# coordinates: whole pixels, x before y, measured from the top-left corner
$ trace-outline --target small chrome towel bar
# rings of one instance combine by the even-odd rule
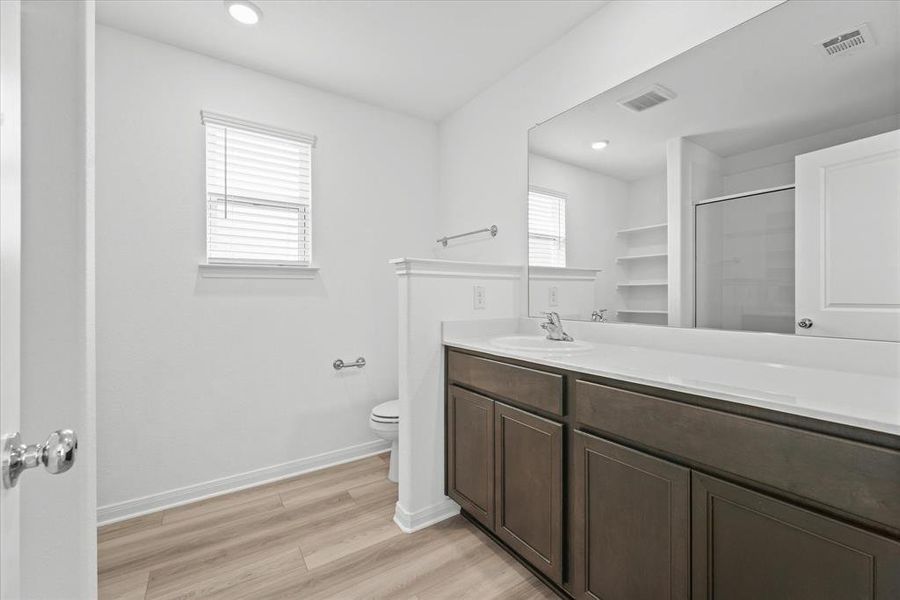
[[[345,368],[349,368],[353,367],[360,368],[364,367],[366,365],[366,361],[364,357],[358,357],[355,362],[351,363],[346,363],[341,359],[336,359],[333,363],[333,368],[336,370],[341,370]]]
[[[440,243],[445,247],[448,245],[448,241],[454,239],[482,233],[490,233],[491,237],[496,237],[499,228],[495,225],[493,225],[488,228],[480,229],[464,233],[440,238],[436,241]]]

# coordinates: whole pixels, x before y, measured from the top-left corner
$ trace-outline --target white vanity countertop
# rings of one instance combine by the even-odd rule
[[[455,331],[445,326],[443,341],[446,345],[523,361],[723,400],[900,436],[900,377],[814,368],[701,354],[591,341],[592,348],[583,352],[564,355],[497,347],[493,341],[498,335],[473,335],[473,331]]]

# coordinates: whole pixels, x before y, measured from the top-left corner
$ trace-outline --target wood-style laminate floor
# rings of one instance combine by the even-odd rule
[[[386,598],[417,599],[549,599],[557,596],[473,525],[458,516],[413,534],[403,534],[392,521],[398,489],[386,479],[387,455],[379,455],[328,469],[105,526],[98,531],[100,599],[145,600],[210,598],[237,599],[301,598],[346,600]]]

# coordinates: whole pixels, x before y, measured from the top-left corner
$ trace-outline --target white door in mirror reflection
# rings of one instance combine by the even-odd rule
[[[900,131],[894,131],[798,156],[796,162],[796,333],[806,335],[900,341]]]

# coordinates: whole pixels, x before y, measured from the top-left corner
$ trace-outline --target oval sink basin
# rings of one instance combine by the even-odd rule
[[[501,349],[527,352],[551,354],[568,354],[588,352],[594,347],[591,343],[580,341],[570,341],[572,342],[550,340],[543,336],[515,335],[495,338],[490,341],[491,345]]]

